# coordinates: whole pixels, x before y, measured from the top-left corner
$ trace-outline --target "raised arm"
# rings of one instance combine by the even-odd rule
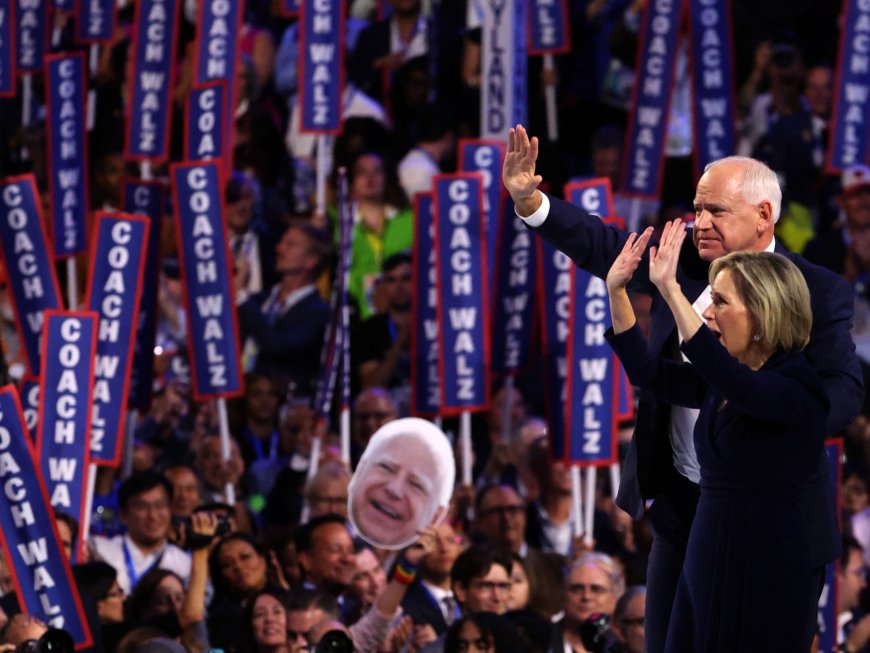
[[[684,295],[676,276],[680,252],[686,234],[684,223],[678,218],[673,221],[665,224],[659,246],[651,248],[649,266],[650,279],[667,303],[674,317],[681,339],[685,341],[691,338],[704,323]]]
[[[638,239],[637,233],[631,233],[621,251],[608,272],[606,279],[606,283],[610,299],[611,314],[614,333],[619,334],[629,330],[636,322],[636,317],[627,292],[627,287],[639,265],[648,242],[653,232],[652,227],[648,227]]]

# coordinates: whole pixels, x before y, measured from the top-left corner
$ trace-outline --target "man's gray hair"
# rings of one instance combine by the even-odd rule
[[[737,182],[737,188],[744,200],[752,204],[757,205],[764,201],[770,202],[772,219],[775,225],[780,216],[782,200],[782,193],[778,177],[774,171],[761,161],[749,157],[737,156],[730,156],[708,163],[704,169],[704,173],[722,164],[732,163],[743,164],[743,174]]]
[[[580,555],[578,559],[571,565],[571,571],[579,569],[583,567],[596,567],[608,577],[611,586],[610,591],[617,598],[622,595],[625,590],[625,580],[623,572],[621,568],[612,557],[604,553],[593,551],[589,551]]]

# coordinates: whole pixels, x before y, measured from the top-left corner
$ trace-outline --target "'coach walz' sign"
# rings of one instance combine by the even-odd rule
[[[437,175],[434,180],[435,196],[435,247],[438,253],[437,259],[440,371],[442,414],[486,408],[489,402],[489,372],[490,364],[488,314],[489,301],[482,207],[482,180],[478,173],[462,173],[453,175]]]
[[[194,395],[197,400],[239,395],[242,391],[235,308],[232,291],[229,257],[223,219],[222,193],[219,170],[215,161],[172,165],[172,177],[177,210],[176,231],[181,248],[180,255],[189,320],[188,328]]]

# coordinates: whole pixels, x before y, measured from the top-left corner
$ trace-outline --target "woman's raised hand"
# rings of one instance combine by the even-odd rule
[[[622,250],[612,265],[607,275],[606,284],[609,292],[620,289],[625,288],[632,277],[640,262],[653,231],[652,227],[648,227],[639,237],[636,233],[631,233]]]

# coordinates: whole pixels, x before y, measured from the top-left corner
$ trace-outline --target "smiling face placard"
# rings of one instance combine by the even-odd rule
[[[373,435],[360,460],[349,486],[349,518],[355,530],[364,540],[377,547],[394,550],[403,548],[413,543],[421,529],[439,524],[446,515],[453,489],[455,474],[455,463],[451,446],[445,434],[431,422],[417,418],[403,418],[384,425]]]

